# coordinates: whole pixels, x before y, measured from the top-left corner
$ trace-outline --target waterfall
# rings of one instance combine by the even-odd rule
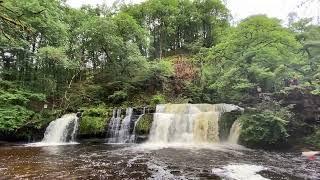
[[[113,112],[113,116],[110,121],[108,128],[109,137],[108,138],[108,143],[133,143],[135,138],[132,137],[134,132],[133,131],[133,126],[132,128],[133,123],[137,120],[133,115],[133,109],[131,108],[127,108],[126,111],[126,115],[122,120],[121,113],[121,109],[114,110]]]
[[[154,115],[154,121],[153,121],[150,133],[149,142],[154,143],[210,143],[208,142],[214,143],[219,142],[219,128],[218,123],[220,115],[225,112],[229,112],[234,110],[241,109],[240,107],[234,105],[224,104],[217,104],[213,105],[209,104],[167,104],[165,105],[158,105],[156,108],[156,112]]]
[[[117,142],[117,138],[119,135],[119,131],[121,123],[121,109],[114,109],[113,111],[113,115],[110,121],[108,128],[109,137],[108,141],[109,143],[113,143]]]
[[[77,116],[74,121],[74,125],[73,130],[71,136],[71,142],[75,142],[76,140],[76,135],[78,131],[79,125],[79,121],[78,123],[79,118]]]
[[[108,141],[109,143],[113,143],[117,141],[117,138],[119,134],[120,125],[121,121],[121,109],[114,109],[113,111],[113,115],[110,121],[108,128],[109,137]]]
[[[117,138],[117,142],[120,143],[127,143],[129,141],[130,137],[131,122],[132,112],[133,112],[132,108],[127,108],[126,113],[126,115],[124,119],[122,120],[121,127],[118,134],[120,135]]]
[[[230,130],[230,132],[228,140],[229,143],[236,144],[238,143],[238,140],[240,135],[241,125],[239,120],[236,120],[233,124]]]
[[[72,114],[67,114],[51,122],[47,128],[45,132],[44,137],[41,143],[50,144],[72,142],[74,142],[78,128],[78,117],[74,113]]]
[[[141,115],[139,115],[138,119],[135,121],[133,130],[132,134],[130,138],[130,143],[134,143],[136,140],[136,127],[139,122],[145,114],[146,112],[146,107],[144,107]]]
[[[139,115],[139,116],[135,123],[134,124],[134,128],[131,136],[130,137],[129,143],[130,141],[130,143],[134,143],[136,140],[136,127],[140,120],[141,120],[145,113],[145,111],[143,111],[143,114]]]
[[[121,116],[122,112],[121,109],[114,109],[113,111],[113,115],[108,125],[108,137],[107,142],[110,143],[133,143],[136,141],[136,137],[135,130],[136,132],[136,127],[138,123],[146,112],[147,108],[140,109],[134,108],[128,108],[126,109],[126,113],[125,117]]]

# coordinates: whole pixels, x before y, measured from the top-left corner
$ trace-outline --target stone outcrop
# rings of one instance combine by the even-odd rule
[[[308,123],[320,123],[320,96],[312,94],[310,90],[296,87],[297,88],[291,88],[284,92],[276,94],[274,97],[277,100],[283,105],[286,106],[292,106],[292,111],[304,121]]]

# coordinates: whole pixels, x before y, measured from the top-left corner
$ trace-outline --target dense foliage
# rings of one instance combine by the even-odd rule
[[[288,27],[282,25],[280,20],[260,15],[249,17],[234,26],[230,26],[231,18],[229,11],[221,0],[147,0],[140,4],[115,6],[111,8],[104,6],[84,6],[79,9],[68,7],[64,0],[5,0],[0,3],[0,132],[14,132],[29,126],[43,127],[51,120],[67,111],[85,110],[83,120],[80,129],[83,134],[100,134],[106,122],[106,113],[110,107],[152,105],[163,103],[232,103],[246,106],[261,100],[259,93],[273,93],[281,91],[287,86],[286,81],[294,79],[299,80],[299,86],[308,87],[315,94],[320,94],[320,26],[311,24],[311,19],[301,19],[291,20]],[[245,142],[272,144],[285,140],[287,136],[285,122],[287,120],[269,108],[256,113],[246,114],[242,117],[245,128],[243,138]],[[142,129],[148,129],[141,123]],[[253,134],[252,140],[247,138]],[[48,108],[44,108],[46,103]]]
[[[137,125],[135,130],[136,132],[136,134],[141,135],[148,135],[152,126],[153,116],[152,114],[146,114],[142,116]]]
[[[30,104],[31,101],[36,102],[40,102],[45,99],[43,94],[33,94],[32,92],[24,91],[18,88],[10,82],[6,81],[1,81],[0,92],[0,134],[8,134],[13,133],[21,128],[25,126],[29,123],[33,123],[36,119],[36,115],[32,109],[32,104]],[[29,122],[28,120],[33,120]]]
[[[245,144],[252,147],[275,147],[287,144],[287,142],[289,135],[287,131],[287,125],[292,117],[291,113],[287,109],[279,107],[280,106],[276,104],[269,103],[267,104],[260,104],[257,109],[248,110],[242,115],[239,118],[241,124],[241,128],[240,141]]]
[[[102,105],[99,105],[101,106],[87,108],[83,109],[82,117],[80,120],[80,127],[79,131],[80,135],[94,135],[98,136],[103,135],[105,134],[106,124],[108,123],[108,119],[110,119],[110,114],[113,113],[108,111],[109,109]]]

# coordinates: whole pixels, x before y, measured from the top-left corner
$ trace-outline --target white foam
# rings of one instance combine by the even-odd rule
[[[54,146],[62,146],[69,145],[73,145],[80,144],[76,142],[60,143],[50,143],[38,142],[36,143],[29,143],[24,145],[24,146],[31,147],[39,147]]]
[[[76,114],[74,113],[71,114],[68,114],[64,115],[60,118],[59,118],[54,121],[52,121],[46,129],[42,143],[53,144],[58,144],[65,143],[68,141],[67,138],[69,134],[71,135],[71,141],[74,141],[78,126],[78,118]],[[69,132],[69,128],[67,127],[73,123],[74,123],[72,131],[72,134],[70,134]]]
[[[153,159],[152,161],[147,162],[148,169],[152,171],[152,178],[148,178],[151,179],[168,179],[172,180],[176,179],[174,175],[172,174],[171,174],[170,170],[166,169],[164,164]],[[184,178],[179,178],[182,179],[186,179]]]
[[[224,178],[226,178],[236,180],[267,180],[269,179],[265,178],[258,174],[257,173],[263,170],[264,170],[268,169],[262,166],[253,165],[245,164],[231,164],[220,168],[218,168],[212,169],[212,173],[216,174]]]
[[[251,149],[246,148],[240,145],[234,144],[223,143],[209,144],[211,143],[204,144],[184,143],[145,143],[141,144],[135,144],[135,145],[124,148],[125,150],[139,152],[148,152],[153,151],[170,148],[173,149],[181,149],[196,150],[206,149],[215,151],[232,152],[240,155],[244,154],[240,151],[251,151]]]

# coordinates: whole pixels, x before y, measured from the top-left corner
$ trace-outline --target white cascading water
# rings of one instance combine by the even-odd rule
[[[240,107],[234,105],[224,104],[214,104],[216,105],[208,104],[167,104],[163,105],[158,105],[156,108],[156,112],[154,115],[154,120],[151,128],[149,140],[150,143],[214,143],[219,142],[219,127],[218,123],[220,115],[225,112],[229,112],[234,110],[241,109]]]
[[[239,139],[241,129],[241,125],[239,120],[236,120],[233,124],[230,130],[229,139],[228,137],[228,142],[233,144],[237,144]]]
[[[76,136],[79,126],[79,121],[78,123],[79,118],[77,116],[76,119],[74,121],[74,125],[73,130],[71,136],[71,142],[75,142],[76,140]]]
[[[117,142],[117,138],[118,136],[121,123],[121,109],[114,109],[113,111],[113,115],[111,119],[108,128],[109,126],[108,130],[109,136],[110,136],[108,140],[108,143],[113,143]]]
[[[135,134],[136,130],[136,127],[139,122],[145,114],[146,113],[146,109],[144,106],[142,114],[140,115],[139,116],[137,120],[136,120],[134,124],[134,128],[131,136],[130,137],[129,143],[130,141],[130,143],[134,143],[136,140],[136,132]]]
[[[113,116],[109,124],[109,134],[108,143],[130,143],[132,134],[130,133],[132,120],[133,109],[131,108],[127,108],[126,111],[126,115],[122,120],[121,115],[121,109],[115,110],[113,112]],[[117,113],[114,112],[117,111]]]
[[[50,123],[45,132],[44,137],[41,143],[48,144],[54,144],[65,143],[69,141],[74,143],[78,127],[78,118],[76,114],[72,113],[73,114],[67,114],[62,116],[62,117],[55,120]],[[69,126],[73,125],[73,127]],[[70,131],[71,129],[72,127],[72,131]],[[67,138],[70,137],[70,139]]]
[[[131,119],[133,110],[132,108],[127,108],[126,112],[126,116],[125,117],[122,121],[120,131],[119,129],[119,133],[118,140],[116,140],[120,143],[127,143],[129,140],[131,135],[130,134]]]

